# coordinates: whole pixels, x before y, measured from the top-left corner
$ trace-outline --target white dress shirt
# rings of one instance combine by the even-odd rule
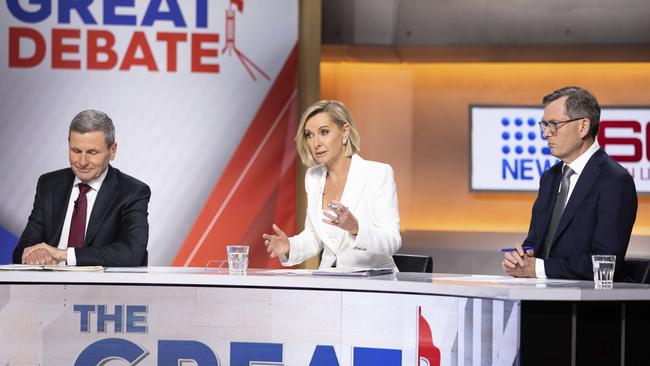
[[[575,160],[569,164],[563,164],[569,166],[575,173],[569,177],[569,188],[565,205],[569,202],[569,200],[581,174],[589,160],[593,155],[600,147],[597,141],[594,141],[591,147],[581,155]],[[536,257],[535,270],[537,278],[545,279],[546,277],[544,265],[544,260]]]
[[[73,188],[70,196],[67,208],[63,227],[58,247],[60,249],[67,249],[67,265],[76,266],[76,257],[75,248],[68,248],[68,242],[74,204],[79,195],[79,183],[83,182],[76,176],[73,184]],[[91,188],[86,194],[87,201],[86,220],[85,227],[87,228],[97,195],[106,176],[109,169],[105,169],[101,175],[87,183]],[[87,229],[83,232],[86,233]]]

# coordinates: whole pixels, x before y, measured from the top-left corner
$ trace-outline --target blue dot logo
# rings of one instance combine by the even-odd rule
[[[545,159],[551,155],[551,150],[545,143],[547,139],[538,127],[538,119],[533,116],[507,116],[499,118],[503,129],[500,132],[502,144],[500,149],[505,158],[509,155],[508,159],[529,157],[533,159]]]

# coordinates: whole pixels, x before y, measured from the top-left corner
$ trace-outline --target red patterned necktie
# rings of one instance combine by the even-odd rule
[[[71,222],[68,243],[68,247],[80,248],[85,246],[85,231],[87,207],[87,202],[86,193],[92,188],[88,185],[83,183],[78,183],[79,195],[75,202]]]

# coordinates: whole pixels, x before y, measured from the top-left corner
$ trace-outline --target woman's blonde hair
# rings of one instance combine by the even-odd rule
[[[322,100],[315,103],[305,110],[301,118],[295,140],[296,140],[297,150],[301,160],[305,166],[310,167],[317,164],[310,151],[308,143],[304,133],[305,125],[308,120],[314,116],[323,112],[327,113],[335,124],[342,129],[346,123],[349,125],[349,136],[345,145],[345,156],[351,156],[360,150],[360,137],[350,113],[342,102],[334,100]]]

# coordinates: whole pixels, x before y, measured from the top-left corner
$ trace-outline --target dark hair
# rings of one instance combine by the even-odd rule
[[[69,133],[73,132],[84,133],[99,131],[103,132],[105,137],[105,143],[110,147],[115,141],[115,129],[112,120],[106,113],[95,110],[86,110],[78,113],[72,120],[69,129]]]
[[[585,89],[573,86],[568,87],[564,87],[556,90],[543,98],[543,105],[546,106],[552,102],[563,97],[568,97],[565,101],[565,110],[568,117],[572,119],[577,118],[587,118],[590,122],[590,134],[595,139],[598,134],[601,110],[597,100],[592,94]]]

